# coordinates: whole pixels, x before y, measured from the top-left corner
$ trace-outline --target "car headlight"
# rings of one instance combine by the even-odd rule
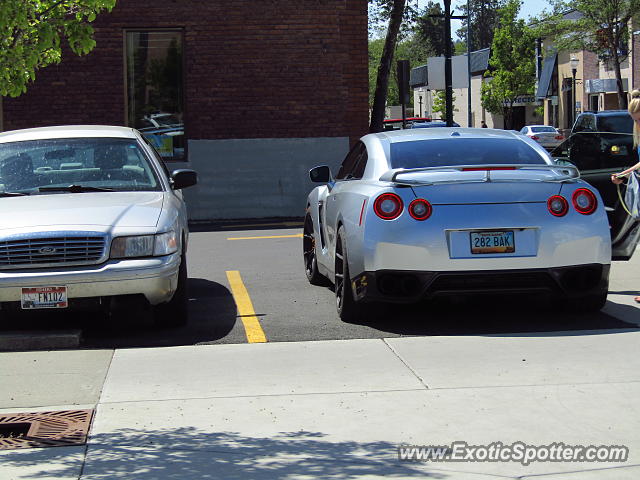
[[[177,251],[178,247],[177,237],[175,231],[171,231],[161,234],[124,237],[118,237],[113,239],[111,247],[110,258],[126,258],[156,256],[162,256],[171,254]]]

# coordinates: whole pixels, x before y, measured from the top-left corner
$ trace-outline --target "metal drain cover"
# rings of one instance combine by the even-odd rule
[[[67,411],[41,412],[8,414],[0,417],[0,450],[43,447],[66,446],[81,445],[86,443],[88,433],[94,410],[69,410]]]

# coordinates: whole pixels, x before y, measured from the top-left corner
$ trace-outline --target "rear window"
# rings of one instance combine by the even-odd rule
[[[620,114],[622,115],[608,116],[604,116],[598,117],[598,131],[606,132],[633,133],[633,121],[630,115],[626,114]]]
[[[448,138],[392,143],[390,147],[391,168],[413,168],[434,167],[456,165],[514,164],[546,164],[542,156],[533,148],[526,143],[517,139],[501,138],[467,138],[452,137]]]
[[[536,133],[540,133],[547,132],[556,133],[556,130],[552,127],[531,127],[532,132]]]

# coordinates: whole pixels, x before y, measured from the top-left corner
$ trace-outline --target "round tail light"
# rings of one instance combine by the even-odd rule
[[[430,203],[423,199],[415,199],[409,205],[408,209],[410,216],[416,220],[422,221],[428,219],[431,215],[432,211],[432,207]]]
[[[400,197],[393,193],[383,193],[374,201],[374,211],[378,217],[384,220],[392,220],[396,218],[401,214],[403,207],[403,203]]]
[[[572,196],[572,202],[575,210],[584,215],[589,215],[593,213],[597,208],[597,200],[595,194],[589,190],[585,188],[580,188],[575,190]]]
[[[547,204],[549,212],[554,216],[561,217],[567,214],[569,208],[567,200],[563,197],[559,195],[554,195],[548,199]]]

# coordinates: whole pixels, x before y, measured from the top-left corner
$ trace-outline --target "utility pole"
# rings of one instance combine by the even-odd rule
[[[442,18],[444,16],[445,23],[444,21],[445,32],[444,39],[445,43],[444,47],[445,57],[445,114],[446,124],[449,128],[453,126],[453,92],[452,83],[451,44],[451,19],[459,19],[461,20],[467,18],[466,16],[451,16],[451,0],[444,0],[445,9],[444,10],[444,15],[431,15],[429,16]]]
[[[471,42],[470,25],[471,19],[470,2],[471,1],[467,0],[467,26],[466,30],[467,50],[468,86],[468,96],[467,94],[468,102],[468,127],[471,128],[472,126],[472,108],[471,89],[472,85],[471,80]]]

